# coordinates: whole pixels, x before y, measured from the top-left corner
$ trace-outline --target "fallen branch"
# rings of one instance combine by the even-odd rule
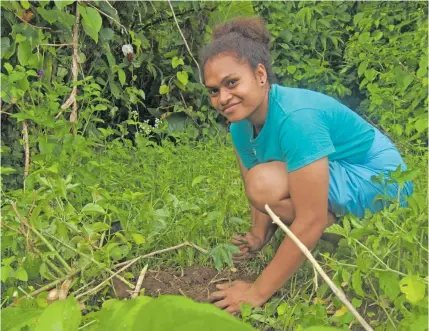
[[[26,298],[33,297],[43,292],[51,289],[60,283],[66,280],[67,279],[72,277],[80,272],[82,270],[76,270],[67,275],[49,283],[42,287],[28,294],[27,294]]]
[[[24,178],[28,176],[29,169],[30,163],[29,141],[28,132],[28,125],[27,120],[23,120],[22,122],[23,126],[23,131],[24,149],[25,159],[24,174]]]
[[[66,269],[68,273],[72,271],[72,269],[62,257],[59,253],[45,237],[37,230],[33,227],[22,217],[17,209],[16,203],[12,203],[11,206],[21,223],[22,224],[31,229],[45,244],[51,252],[53,252],[58,259],[63,265]]]
[[[142,270],[139,277],[137,282],[136,285],[136,289],[135,287],[133,294],[132,292],[131,298],[134,298],[138,296],[144,279],[146,273],[148,268],[148,264],[146,264]]]
[[[201,70],[199,66],[198,62],[194,57],[186,40],[179,25],[173,8],[170,0],[168,0],[169,5],[171,9],[174,20],[181,36],[189,53],[191,57],[195,63],[198,69],[199,79],[201,84],[203,84],[203,82],[201,74]]]
[[[323,270],[308,249],[278,217],[274,213],[266,203],[265,209],[273,220],[273,223],[277,224],[287,235],[299,248],[304,255],[309,259],[313,266],[327,283],[334,293],[344,304],[355,317],[363,327],[367,331],[374,331],[369,324],[368,324],[347,299],[344,293],[333,283],[329,277]]]
[[[135,258],[130,260],[119,263],[113,266],[113,268],[117,268],[127,264],[130,262],[134,263],[141,259],[146,258],[169,251],[178,249],[182,247],[187,246],[193,247],[198,250],[205,254],[207,254],[207,250],[204,249],[192,243],[186,241],[187,242],[174,246],[164,249],[160,250],[144,255]]]

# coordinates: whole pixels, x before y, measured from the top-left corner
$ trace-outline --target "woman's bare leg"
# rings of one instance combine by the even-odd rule
[[[286,164],[282,162],[275,161],[262,164],[256,166],[249,171],[244,179],[245,182],[246,194],[251,205],[252,223],[252,229],[244,236],[234,236],[233,241],[241,250],[245,254],[258,251],[264,247],[275,233],[277,226],[273,224],[271,219],[265,210],[265,204],[268,204],[273,211],[285,224],[290,225],[295,218],[295,210],[289,193]],[[329,226],[335,223],[336,218],[334,214],[327,210],[328,216]],[[236,257],[240,257],[239,253]]]

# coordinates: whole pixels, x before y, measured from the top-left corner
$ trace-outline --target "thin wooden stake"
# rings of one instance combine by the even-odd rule
[[[136,284],[136,287],[134,291],[131,296],[131,298],[134,298],[138,296],[144,279],[146,273],[148,268],[148,264],[147,263],[141,271],[140,275]]]
[[[299,248],[304,255],[309,259],[313,266],[327,283],[334,293],[344,304],[348,308],[363,327],[367,331],[374,331],[369,324],[368,324],[347,299],[345,295],[332,281],[327,274],[326,274],[308,249],[293,233],[279,218],[270,208],[266,203],[265,209],[273,220],[273,223],[277,224],[287,235]]]

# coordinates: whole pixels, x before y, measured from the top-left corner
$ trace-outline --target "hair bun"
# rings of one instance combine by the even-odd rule
[[[268,46],[270,39],[270,35],[268,31],[265,27],[264,23],[261,18],[255,17],[244,17],[242,18],[237,18],[233,20],[222,25],[217,26],[213,31],[212,35],[214,40],[221,38],[221,37],[231,33],[236,33],[241,35],[246,38],[252,39],[256,42],[261,43]]]

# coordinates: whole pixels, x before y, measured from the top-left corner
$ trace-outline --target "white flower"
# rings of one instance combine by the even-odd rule
[[[127,54],[131,53],[131,54],[135,53],[133,51],[133,46],[131,44],[127,44],[122,46],[122,51],[125,57],[126,55],[127,57]]]

